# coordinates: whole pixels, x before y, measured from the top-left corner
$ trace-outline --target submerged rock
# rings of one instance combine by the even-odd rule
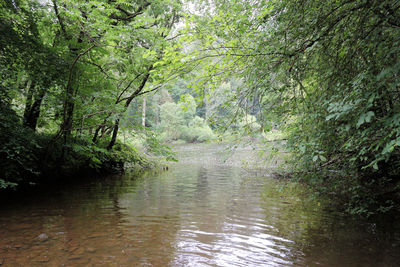
[[[49,261],[49,257],[45,255],[43,256],[39,256],[37,257],[32,261],[37,262],[44,262],[42,263],[47,262]]]
[[[46,241],[49,237],[47,234],[43,233],[41,234],[37,237],[40,241]]]
[[[96,251],[96,249],[92,247],[87,247],[86,250],[87,252],[91,252],[92,253]]]

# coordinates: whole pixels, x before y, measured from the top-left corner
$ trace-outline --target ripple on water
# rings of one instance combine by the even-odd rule
[[[399,266],[400,231],[393,225],[385,232],[377,226],[366,225],[356,221],[352,223],[344,218],[321,211],[304,210],[300,196],[296,197],[300,201],[291,201],[278,196],[260,197],[260,193],[266,185],[273,183],[267,178],[251,177],[240,169],[240,159],[230,158],[229,164],[224,163],[225,156],[220,147],[187,146],[180,156],[183,160],[172,166],[169,171],[135,178],[128,175],[111,177],[50,192],[46,191],[21,198],[17,201],[0,206],[0,266],[179,266],[383,266]],[[235,155],[248,159],[248,151],[241,150]]]

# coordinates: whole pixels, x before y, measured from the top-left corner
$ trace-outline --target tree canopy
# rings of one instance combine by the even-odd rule
[[[207,7],[207,12],[193,15],[192,21],[187,27],[187,32],[194,32],[185,40],[196,44],[199,48],[186,54],[189,62],[201,61],[205,65],[203,74],[199,75],[193,87],[199,91],[206,85],[211,88],[233,76],[242,78],[245,84],[234,97],[239,99],[241,95],[259,99],[262,112],[263,125],[274,122],[287,133],[287,147],[294,156],[294,171],[318,190],[327,194],[339,194],[338,198],[344,199],[348,210],[355,213],[367,213],[372,210],[384,211],[394,207],[393,199],[399,192],[400,127],[399,122],[399,35],[400,18],[399,3],[395,1],[306,1],[218,1],[198,3]]]
[[[119,129],[127,126],[127,114],[138,113],[143,117],[141,127],[149,127],[163,131],[165,141],[184,136],[189,140],[216,139],[212,130],[245,128],[244,134],[274,130],[285,132],[286,148],[293,158],[290,177],[298,177],[322,193],[336,196],[349,212],[368,214],[387,211],[398,206],[400,179],[400,117],[399,58],[400,2],[391,0],[374,1],[370,0],[264,0],[248,1],[202,0],[183,3],[177,0],[87,0],[83,1],[59,0],[45,1],[7,0],[0,3],[0,88],[2,157],[12,162],[0,178],[3,188],[8,183],[15,183],[19,167],[34,176],[45,168],[28,167],[34,162],[54,157],[54,162],[63,163],[86,156],[93,165],[104,163],[112,153],[121,149],[118,139]],[[143,95],[158,91],[160,95],[142,99]],[[22,150],[35,157],[20,157]],[[30,134],[37,137],[26,140]]]

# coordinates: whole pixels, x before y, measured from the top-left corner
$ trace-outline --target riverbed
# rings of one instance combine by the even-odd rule
[[[318,200],[310,201],[303,195],[296,195],[296,190],[289,191],[291,195],[270,193],[281,186],[271,174],[274,163],[260,171],[253,164],[257,158],[256,152],[250,147],[228,152],[223,145],[186,145],[175,148],[179,162],[171,164],[167,171],[147,172],[140,175],[133,172],[96,179],[82,179],[82,182],[38,190],[0,204],[0,266],[400,266],[400,230],[397,222],[370,221],[353,218],[341,213],[326,210],[320,207]]]

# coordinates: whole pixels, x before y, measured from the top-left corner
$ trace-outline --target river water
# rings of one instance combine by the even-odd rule
[[[128,173],[122,176],[113,176],[50,189],[35,191],[28,195],[8,201],[3,200],[0,206],[0,266],[7,266],[400,266],[400,231],[398,222],[374,222],[347,218],[342,214],[325,211],[315,201],[311,203],[295,191],[290,191],[291,196],[269,193],[271,188],[279,188],[279,184],[264,171],[262,176],[256,175],[257,171],[240,168],[242,160],[253,161],[251,152],[243,149],[228,157],[221,146],[192,145],[178,148],[179,163],[172,164],[166,172],[149,172],[139,176]]]

